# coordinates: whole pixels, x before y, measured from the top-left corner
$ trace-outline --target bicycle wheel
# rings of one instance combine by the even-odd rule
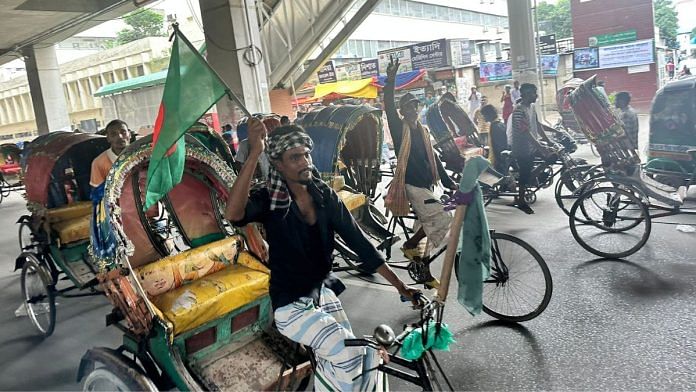
[[[358,255],[349,248],[343,241],[340,237],[336,237],[334,241],[335,249],[335,257],[337,257],[344,261],[348,268],[367,275],[372,275],[375,273],[368,273],[364,271],[360,268],[360,259]]]
[[[626,257],[640,250],[648,240],[651,230],[651,220],[647,206],[632,192],[613,187],[599,187],[591,190],[580,197],[575,203],[571,209],[569,216],[571,232],[576,241],[586,250],[598,256],[606,258],[621,258]],[[581,218],[576,216],[580,214],[584,216]]]
[[[593,182],[589,179],[596,178],[601,173],[597,167],[588,165],[586,166],[579,166],[571,168],[562,172],[556,185],[555,190],[555,199],[557,204],[568,217],[572,206],[579,196],[593,186]]]
[[[55,327],[56,317],[55,295],[54,286],[49,271],[45,268],[34,254],[30,253],[23,253],[20,257],[24,259],[21,275],[21,286],[25,309],[32,323],[44,337],[50,336],[53,332]]]
[[[19,227],[18,233],[18,237],[20,252],[24,252],[30,250],[34,247],[35,241],[34,235],[28,222],[22,222]]]
[[[491,237],[491,276],[483,283],[483,311],[491,316],[504,321],[519,322],[531,320],[543,312],[549,304],[552,295],[553,287],[551,274],[544,260],[534,248],[519,238],[504,233],[492,232]]]

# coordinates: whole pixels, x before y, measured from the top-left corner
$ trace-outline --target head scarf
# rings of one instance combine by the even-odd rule
[[[311,138],[300,127],[292,126],[298,130],[292,132],[279,135],[278,134],[272,135],[268,140],[266,151],[268,157],[272,160],[277,160],[281,159],[284,152],[294,148],[304,146],[308,148],[311,153],[314,144]],[[269,172],[269,176],[268,187],[270,194],[271,201],[270,208],[272,210],[289,208],[291,201],[290,194],[285,180],[272,163]],[[327,185],[321,181],[318,171],[312,167],[312,182],[321,189],[323,187],[327,187]]]

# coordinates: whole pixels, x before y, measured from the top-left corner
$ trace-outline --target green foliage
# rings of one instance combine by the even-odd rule
[[[655,25],[659,28],[660,36],[664,39],[667,46],[673,48],[677,47],[677,43],[676,39],[678,28],[678,19],[676,10],[671,0],[653,0]]]
[[[148,9],[138,9],[128,14],[123,17],[125,23],[131,28],[127,28],[118,32],[116,41],[120,45],[146,37],[161,36],[166,36],[163,27],[163,16],[155,11]]]
[[[547,34],[552,33],[556,35],[556,39],[559,39],[572,37],[572,27],[570,7],[570,0],[558,0],[555,5],[543,1],[537,5],[537,17],[539,24],[548,26]]]
[[[692,30],[690,35],[691,39],[696,38],[696,28],[695,26]]]

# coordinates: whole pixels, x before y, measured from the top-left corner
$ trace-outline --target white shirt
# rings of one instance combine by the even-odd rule
[[[248,139],[244,139],[239,143],[237,152],[235,158],[237,162],[243,163],[247,160],[249,150]],[[270,162],[267,155],[265,151],[260,155],[258,162],[262,174],[264,178],[268,177],[270,169]]]
[[[511,91],[511,96],[513,103],[513,105],[517,104],[517,102],[521,97],[521,93],[519,89],[517,89],[513,88]]]

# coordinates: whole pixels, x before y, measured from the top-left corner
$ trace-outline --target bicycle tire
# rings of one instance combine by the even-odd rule
[[[55,290],[48,271],[33,253],[24,253],[19,257],[23,257],[25,261],[22,267],[21,278],[21,286],[23,302],[29,318],[32,323],[44,338],[49,337],[53,332],[55,328],[56,318]],[[27,279],[30,274],[37,274],[42,288],[45,292],[46,306],[38,306],[34,309],[36,303],[32,303],[36,296],[34,293],[29,293],[28,290],[39,288],[36,284],[31,284],[27,285]],[[48,314],[46,318],[47,325],[43,325],[37,316],[42,310]]]
[[[483,295],[483,312],[497,319],[512,322],[523,322],[535,318],[545,310],[550,302],[553,290],[553,282],[549,268],[539,253],[530,245],[517,237],[504,233],[492,232],[491,237],[491,245],[492,249],[491,260],[491,277],[484,282]],[[514,314],[500,309],[498,301],[492,301],[492,296],[488,295],[494,290],[511,290],[511,283],[522,277],[526,270],[518,270],[519,262],[508,259],[507,255],[503,258],[500,244],[509,242],[528,255],[530,262],[537,265],[543,278],[543,293],[538,303],[530,303],[530,309]],[[497,262],[503,264],[507,269],[507,277],[496,277],[497,264],[494,258],[498,258]],[[514,300],[521,304],[518,297]]]
[[[28,222],[25,221],[20,224],[18,231],[18,239],[20,250],[20,252],[25,252],[29,250],[34,247],[33,245],[35,242],[34,238],[34,234]]]
[[[361,269],[359,263],[360,259],[358,255],[346,246],[343,241],[338,238],[337,237],[334,241],[335,248],[333,249],[338,253],[337,257],[344,261],[350,269],[354,270],[363,274],[370,275],[374,275],[374,273],[368,273]]]
[[[640,250],[645,244],[650,237],[651,229],[651,218],[647,206],[634,194],[622,189],[611,187],[600,187],[592,190],[584,194],[576,201],[571,209],[569,218],[571,233],[578,244],[591,253],[603,258],[624,258],[633,254]],[[594,194],[613,192],[621,195],[629,199],[630,203],[639,206],[639,210],[641,215],[639,218],[630,218],[634,223],[628,226],[628,228],[618,229],[599,224],[589,216],[589,212],[584,208],[585,200],[591,198]],[[605,236],[616,234],[615,238],[619,236],[627,236],[627,231],[633,229],[643,222],[646,224],[642,234],[635,244],[630,248],[618,251],[609,251],[605,249],[601,249],[596,245],[589,244],[580,233],[580,228],[591,226],[603,232],[594,235],[589,235],[588,238],[600,238],[600,234]],[[580,220],[574,217],[578,210],[582,211],[583,215],[587,216],[589,223],[584,223]],[[606,242],[610,245],[615,244],[620,244],[614,238]],[[602,218],[606,212],[602,209]]]

